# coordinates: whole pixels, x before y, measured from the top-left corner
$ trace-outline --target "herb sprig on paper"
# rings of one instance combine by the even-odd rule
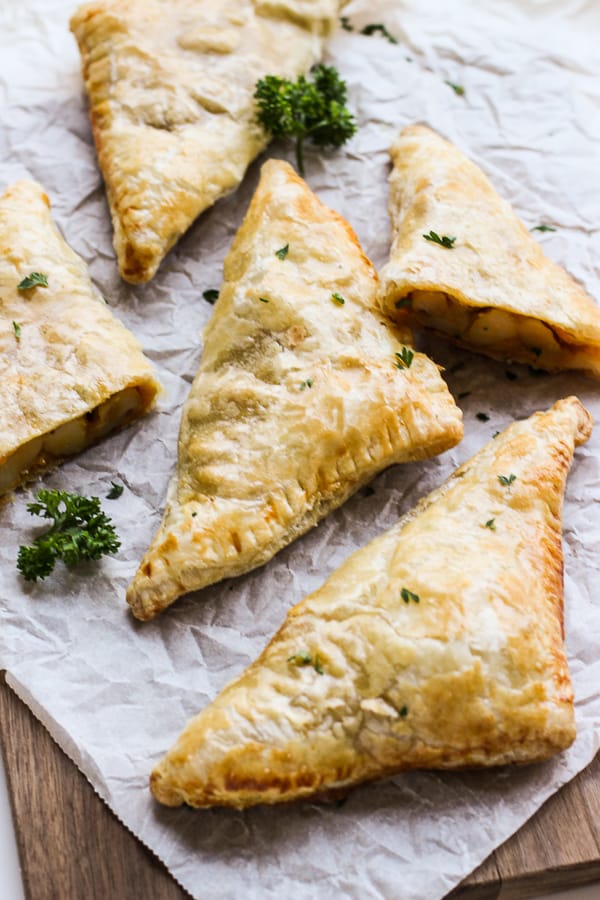
[[[23,291],[30,290],[36,287],[48,287],[48,282],[47,277],[45,274],[38,272],[32,272],[21,280],[21,281],[17,286],[18,291]]]

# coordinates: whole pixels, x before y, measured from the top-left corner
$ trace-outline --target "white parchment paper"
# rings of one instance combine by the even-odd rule
[[[158,523],[167,481],[174,464],[179,412],[201,352],[200,331],[212,312],[201,291],[219,286],[222,261],[256,184],[259,162],[251,168],[241,189],[200,218],[147,286],[132,288],[118,278],[105,199],[91,140],[77,50],[66,23],[76,4],[67,0],[1,0],[0,5],[0,188],[25,175],[38,179],[50,194],[56,218],[70,244],[84,257],[108,302],[140,339],[157,366],[167,392],[155,414],[67,464],[45,480],[48,485],[105,497],[113,479],[126,485],[121,499],[103,503],[124,538],[120,555],[71,574],[61,567],[42,585],[25,585],[14,568],[18,546],[33,536],[37,524],[24,509],[31,492],[21,492],[0,513],[0,664],[17,690],[124,823],[159,856],[189,893],[201,898],[340,897],[434,900],[444,895],[592,759],[600,743],[600,601],[598,597],[600,536],[600,428],[578,453],[567,487],[564,515],[566,632],[576,699],[578,738],[570,750],[543,766],[463,774],[415,773],[356,790],[340,808],[309,804],[248,812],[169,810],[154,804],[147,789],[148,773],[188,720],[257,654],[293,604],[317,586],[352,551],[392,523],[502,427],[574,391],[600,420],[598,384],[574,375],[534,377],[524,367],[510,366],[517,379],[507,379],[507,367],[431,342],[426,346],[440,364],[464,366],[446,376],[465,413],[465,441],[441,458],[388,471],[319,526],[258,571],[184,599],[151,624],[135,623],[124,604],[124,590]],[[454,140],[478,162],[528,225],[553,224],[557,232],[539,235],[549,256],[563,264],[600,299],[600,58],[597,51],[600,8],[594,0],[497,0],[478,3],[356,0],[345,11],[356,26],[383,21],[400,42],[342,32],[331,41],[327,57],[345,76],[361,130],[346,148],[328,157],[307,153],[307,181],[319,195],[349,219],[376,264],[384,263],[390,241],[387,211],[387,146],[400,125],[422,120]],[[292,158],[291,148],[276,144],[268,152]],[[444,81],[462,84],[466,95],[458,97]],[[480,410],[491,417],[484,424],[475,417]]]

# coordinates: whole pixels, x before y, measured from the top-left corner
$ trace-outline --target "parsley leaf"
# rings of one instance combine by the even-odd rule
[[[445,80],[445,84],[452,88],[455,94],[459,96],[465,96],[465,88],[458,84],[452,82],[448,80]]]
[[[289,243],[275,251],[275,255],[281,260],[285,260],[288,254],[289,250]]]
[[[35,287],[48,287],[48,282],[47,277],[45,274],[37,272],[33,272],[23,278],[16,288],[21,291],[29,290]]]
[[[259,297],[259,301],[264,303],[268,303],[270,302],[269,299],[263,297]]]
[[[301,382],[299,388],[300,390],[304,390],[307,388],[311,388],[313,384],[313,380],[309,378],[304,381]]]
[[[409,369],[414,358],[414,352],[409,348],[403,345],[401,353],[396,352],[395,355],[396,358],[394,362],[397,368],[402,369]]]
[[[301,651],[287,658],[287,662],[292,663],[297,666],[303,666],[312,665],[316,672],[321,675],[325,673],[322,665],[322,661],[318,653],[313,657],[306,651]]]
[[[115,553],[120,548],[120,541],[111,520],[101,511],[100,500],[96,497],[89,498],[64,491],[42,489],[35,496],[35,501],[27,505],[28,512],[46,519],[52,519],[53,523],[49,530],[35,539],[31,545],[22,545],[18,551],[17,568],[26,580],[35,581],[46,578],[53,570],[57,559],[62,559],[69,568],[85,560],[98,560],[102,555]]]
[[[20,342],[21,332],[21,327],[17,322],[13,321],[12,320],[12,324],[16,340]]]
[[[403,718],[407,717],[408,712],[408,708],[405,704],[400,708],[399,712],[399,716]]]
[[[401,598],[407,605],[411,602],[418,603],[420,602],[420,598],[418,594],[414,593],[407,589],[403,587],[401,590]]]
[[[276,138],[290,137],[295,140],[297,168],[304,175],[303,154],[304,141],[309,138],[316,146],[338,148],[353,136],[356,130],[355,120],[346,106],[347,88],[336,69],[321,64],[312,68],[312,81],[301,74],[295,82],[272,74],[257,82],[254,96],[257,106],[257,121]]]
[[[516,479],[516,475],[511,472],[510,476],[498,475],[498,479],[501,485],[506,486],[510,486]]]
[[[396,309],[408,308],[412,308],[412,297],[406,297],[396,301],[394,305]]]
[[[482,412],[478,412],[475,417],[480,421],[485,422],[489,421],[490,417],[490,416]]]
[[[392,44],[398,44],[398,40],[390,33],[384,24],[378,23],[373,23],[365,26],[360,33],[369,36],[379,33],[384,37]]]
[[[534,226],[530,229],[531,231],[548,232],[555,232],[557,231],[556,227],[544,224],[541,224]]]
[[[215,289],[208,289],[203,292],[203,297],[206,301],[212,305],[216,302],[219,296],[219,291]]]
[[[118,499],[122,495],[124,490],[124,486],[111,481],[111,488],[107,495],[106,494],[106,499]]]
[[[341,16],[340,19],[341,28],[349,32],[353,32],[354,28],[351,23],[349,17],[345,16]]]
[[[345,302],[345,298],[335,291],[331,296],[332,301],[333,301],[338,305],[344,305],[346,301]]]
[[[456,241],[456,237],[453,237],[445,235],[441,236],[434,231],[430,230],[429,234],[423,234],[423,238],[428,241],[438,244],[448,249],[452,249],[455,241]]]
[[[487,528],[493,531],[497,530],[496,529],[495,523],[495,519],[493,518],[486,521],[485,526]]]

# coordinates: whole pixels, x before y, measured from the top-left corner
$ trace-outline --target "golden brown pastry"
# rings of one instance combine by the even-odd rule
[[[433,362],[410,349],[411,331],[391,329],[376,312],[377,276],[348,224],[322,204],[286,162],[271,160],[264,164],[256,193],[224,264],[224,282],[208,328],[200,366],[183,411],[179,440],[178,468],[169,488],[163,521],[128,591],[127,599],[138,619],[149,619],[183,594],[259,566],[343,502],[375,474],[391,464],[433,456],[456,444],[462,436],[461,415]]]
[[[85,449],[110,432],[145,414],[152,406],[159,387],[152,368],[132,334],[114,316],[90,281],[85,263],[64,241],[51,220],[49,199],[35,182],[19,181],[0,196],[0,496],[66,457]],[[45,276],[48,285],[19,290],[18,286],[33,272]]]
[[[575,396],[556,403],[550,410],[513,424],[489,443],[388,531],[351,556],[320,588],[290,610],[284,624],[259,657],[189,724],[151,776],[153,795],[165,805],[242,807],[300,799],[416,768],[444,769],[540,761],[569,746],[575,737],[573,699],[563,640],[561,515],[564,486],[575,446],[588,439],[593,422]]]
[[[249,164],[267,144],[268,136],[256,123],[253,96],[257,80],[269,73],[294,78],[320,59],[323,41],[336,24],[339,0],[177,0],[100,0],[79,7],[70,24],[79,44],[95,142],[113,219],[115,248],[122,277],[133,283],[150,281],[166,253],[200,213],[239,184]]]
[[[518,361],[549,371],[576,369],[600,377],[600,309],[564,269],[548,259],[535,239],[493,187],[480,169],[452,144],[424,126],[414,125],[402,130],[390,150],[394,166],[390,180],[393,241],[389,261],[381,273],[383,307],[393,318],[439,332],[459,345],[497,359]],[[449,248],[426,238],[432,231],[441,239],[455,239]]]

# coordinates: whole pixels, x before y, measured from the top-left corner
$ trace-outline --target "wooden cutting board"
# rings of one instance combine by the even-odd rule
[[[72,762],[61,751],[44,728],[4,682],[4,675],[0,672],[0,729],[27,900],[183,900],[188,897],[162,866],[115,817]],[[520,831],[497,850],[448,897],[455,900],[516,900],[600,879],[600,754],[592,765],[550,799]]]

